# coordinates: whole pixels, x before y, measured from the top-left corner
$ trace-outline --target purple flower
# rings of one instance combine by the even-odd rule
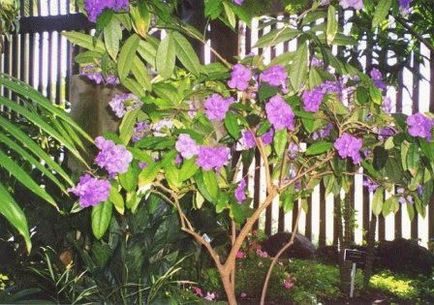
[[[138,167],[139,165],[139,168],[143,170],[144,169],[148,167],[149,166],[147,162],[139,162]]]
[[[423,186],[419,184],[417,187],[417,193],[419,196],[423,196],[424,191],[424,187]]]
[[[322,67],[324,64],[324,62],[316,57],[312,57],[311,62],[311,67]]]
[[[412,0],[399,0],[399,7],[401,14],[405,15],[409,13],[410,11],[410,4]]]
[[[274,135],[274,130],[272,127],[271,129],[261,136],[262,141],[264,145],[268,145],[272,143]]]
[[[391,127],[386,127],[378,130],[378,135],[380,140],[383,140],[388,138],[396,134],[396,130]]]
[[[342,7],[343,8],[345,9],[350,8],[354,8],[355,10],[359,10],[363,8],[363,0],[340,0],[340,2],[339,2]]]
[[[363,182],[363,186],[365,186],[367,187],[369,192],[374,192],[379,186],[378,184],[369,177],[367,177]]]
[[[199,152],[199,148],[195,141],[187,134],[180,134],[176,143],[175,146],[176,149],[184,159],[189,159],[198,154]]]
[[[126,113],[127,112],[132,110],[139,109],[142,104],[138,97],[133,94],[129,93],[122,93],[124,94],[119,94],[115,95],[109,103],[109,105],[114,113],[118,118],[122,118]]]
[[[408,126],[408,131],[411,136],[424,138],[429,141],[431,140],[432,132],[431,133],[432,128],[434,125],[434,120],[427,117],[421,113],[417,113],[408,117],[406,121]]]
[[[81,66],[80,75],[85,77],[98,85],[101,84],[111,85],[114,86],[119,84],[120,83],[118,78],[117,77],[113,75],[108,75],[104,80],[104,77],[100,70],[94,64],[90,64],[82,67]]]
[[[294,130],[294,114],[291,108],[280,95],[276,95],[269,100],[265,107],[266,112],[268,121],[273,125],[274,129],[279,130],[286,128],[291,129],[289,130]]]
[[[233,4],[234,3],[238,5],[242,5],[244,1],[245,0],[233,0]]]
[[[196,116],[197,112],[196,106],[194,105],[193,101],[189,101],[188,106],[189,104],[189,108],[188,115],[190,118],[194,118]]]
[[[247,150],[256,147],[255,135],[254,134],[252,131],[246,129],[242,131],[242,134],[239,145],[238,150]]]
[[[122,10],[127,10],[129,6],[129,1],[127,0],[85,0],[84,2],[85,8],[88,14],[89,20],[95,23],[97,19],[100,14],[106,9],[111,9],[117,12],[121,11]]]
[[[114,75],[108,75],[105,80],[106,81],[106,85],[115,86],[120,84],[120,82],[119,78]]]
[[[340,94],[342,91],[342,87],[340,82],[338,81],[333,81],[327,80],[321,84],[320,87],[323,93],[325,94],[329,93],[333,93]]]
[[[235,191],[235,197],[238,203],[241,204],[247,199],[246,194],[246,190],[245,190],[247,185],[245,179],[242,179],[239,183]]]
[[[204,105],[205,109],[206,116],[211,120],[216,121],[221,121],[225,118],[226,114],[229,109],[230,105],[235,101],[232,97],[226,99],[221,96],[222,95],[217,94],[213,94],[213,95],[207,98]]]
[[[383,101],[382,106],[383,111],[387,113],[391,113],[392,109],[392,99],[391,101],[390,97],[385,97]]]
[[[332,123],[328,123],[327,126],[322,129],[317,131],[312,134],[312,139],[315,140],[322,139],[328,137],[333,129],[333,125]]]
[[[286,71],[284,67],[280,65],[276,65],[269,68],[264,71],[260,74],[260,81],[268,83],[269,85],[277,87],[277,86],[281,86],[285,89],[288,76]]]
[[[195,163],[204,170],[219,170],[229,162],[230,156],[230,152],[229,148],[225,147],[211,147],[201,146],[198,153],[198,157]]]
[[[247,89],[249,85],[249,81],[250,81],[252,77],[252,73],[250,69],[247,67],[241,64],[237,64],[233,66],[231,74],[231,78],[228,82],[228,86],[233,89],[235,88],[238,90],[243,91]]]
[[[319,86],[311,90],[305,90],[302,96],[303,101],[304,105],[304,110],[310,112],[316,112],[318,111],[324,96],[324,94],[321,87]]]
[[[291,142],[288,147],[288,151],[289,157],[290,159],[294,159],[296,158],[299,151],[300,151],[300,146],[293,142]]]
[[[133,133],[132,140],[133,143],[137,142],[143,138],[150,130],[150,124],[144,121],[140,121],[142,122],[137,122],[135,125]]]
[[[92,177],[88,174],[84,174],[86,175],[81,176],[79,182],[75,187],[68,190],[70,192],[79,197],[79,203],[81,207],[86,208],[84,207],[94,206],[100,203],[105,201],[109,198],[111,187],[111,185],[109,181]]]
[[[361,161],[360,149],[361,149],[363,144],[362,140],[355,137],[347,133],[345,133],[337,139],[334,144],[335,149],[337,150],[340,157],[343,158],[351,157],[354,164],[359,164]]]
[[[370,71],[370,75],[373,81],[375,86],[378,88],[383,90],[386,89],[386,85],[384,83],[382,79],[382,74],[378,69],[374,68]]]
[[[95,163],[102,168],[106,169],[110,176],[112,176],[119,173],[123,173],[127,172],[129,165],[133,158],[132,154],[122,145],[116,145],[113,141],[104,139],[103,137],[97,137],[95,140],[95,144],[100,151],[95,159]]]

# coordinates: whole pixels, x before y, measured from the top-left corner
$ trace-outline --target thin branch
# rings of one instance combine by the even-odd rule
[[[273,269],[275,265],[280,257],[289,247],[293,245],[298,228],[299,218],[300,220],[300,215],[302,210],[302,206],[300,206],[298,210],[298,213],[296,219],[291,236],[289,242],[282,247],[273,259],[268,269],[265,280],[263,285],[260,302],[260,305],[264,305],[269,282],[271,275]]]

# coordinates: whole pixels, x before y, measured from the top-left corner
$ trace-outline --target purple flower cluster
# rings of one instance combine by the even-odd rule
[[[378,184],[369,177],[367,177],[363,182],[363,186],[367,187],[369,192],[374,192],[379,186]]]
[[[229,162],[230,156],[230,152],[229,148],[225,147],[211,147],[201,146],[198,153],[198,157],[195,163],[204,170],[219,170]]]
[[[374,68],[370,71],[371,80],[372,79],[376,87],[380,89],[385,90],[386,88],[386,86],[382,79],[383,78],[382,74],[378,69]]]
[[[261,82],[265,82],[272,86],[276,87],[281,86],[286,89],[286,84],[288,76],[286,71],[284,67],[280,65],[276,65],[270,67],[261,73],[259,78]]]
[[[264,145],[268,145],[272,143],[274,136],[274,130],[272,127],[271,129],[261,136],[262,141]]]
[[[269,100],[265,107],[266,112],[268,121],[273,125],[274,129],[279,130],[287,128],[287,129],[294,130],[294,114],[291,108],[280,95],[276,95]]]
[[[132,138],[132,142],[135,143],[141,140],[150,130],[150,126],[148,122],[142,121],[136,123],[134,128]]]
[[[92,64],[81,67],[80,75],[85,77],[97,84],[103,84],[111,86],[115,86],[119,84],[121,84],[119,80],[116,76],[112,75],[108,75],[105,79],[102,73],[98,70],[96,66]]]
[[[406,15],[410,12],[410,5],[412,1],[413,0],[399,0],[399,9],[401,13],[401,14]]]
[[[288,146],[288,154],[290,159],[295,159],[297,156],[300,150],[300,149],[299,145],[293,142],[291,142]]]
[[[233,66],[231,74],[231,78],[228,82],[228,86],[233,89],[237,89],[238,90],[243,91],[247,89],[249,85],[249,82],[252,78],[252,71],[247,67],[241,64],[237,64]]]
[[[311,60],[311,67],[322,67],[324,64],[324,62],[316,57],[313,57]]]
[[[206,116],[211,120],[214,121],[220,121],[224,120],[225,117],[227,112],[228,111],[231,104],[234,103],[234,99],[231,97],[225,99],[225,98],[218,94],[214,94],[209,97],[206,100],[204,104]]]
[[[332,123],[328,123],[323,129],[317,131],[312,134],[312,139],[315,140],[322,139],[328,137],[333,129],[333,125]]]
[[[246,179],[242,179],[238,185],[235,191],[235,197],[238,203],[241,204],[247,199],[246,192],[246,188],[247,184],[245,180]]]
[[[79,203],[81,207],[86,208],[84,207],[94,206],[100,203],[105,201],[109,198],[111,187],[110,181],[94,178],[89,175],[90,174],[86,174],[81,176],[79,182],[75,187],[68,190],[70,192],[79,197]]]
[[[242,5],[244,1],[245,0],[233,0],[233,4],[234,3],[238,5]]]
[[[95,163],[102,168],[106,169],[110,176],[114,176],[115,174],[127,172],[129,165],[133,158],[132,154],[122,145],[116,145],[113,141],[104,139],[103,137],[97,137],[95,140],[95,144],[100,151],[95,159]]]
[[[240,141],[239,150],[247,150],[256,147],[255,134],[251,131],[246,129],[242,131],[242,135]]]
[[[138,97],[133,94],[129,93],[121,93],[123,94],[119,94],[115,95],[109,103],[109,105],[114,113],[118,118],[122,118],[127,112],[133,110],[138,109],[141,107],[142,103],[139,99]]]
[[[85,8],[88,14],[88,17],[90,21],[95,22],[100,14],[106,9],[111,9],[117,12],[121,11],[122,10],[127,10],[129,6],[129,1],[127,0],[85,0],[84,2]]]
[[[358,164],[361,162],[361,158],[360,151],[362,147],[363,143],[362,140],[355,137],[347,133],[344,133],[335,141],[334,146],[336,150],[337,150],[340,157],[343,158],[351,157],[354,164]]]
[[[339,82],[335,81],[331,81],[327,80],[320,85],[311,90],[304,91],[302,97],[304,105],[304,110],[310,112],[316,112],[318,111],[324,97],[328,93],[334,93],[341,94],[342,88]]]
[[[390,127],[386,127],[384,128],[380,128],[378,131],[378,137],[381,141],[382,140],[386,139],[396,134],[396,130],[394,128]]]
[[[431,140],[432,134],[432,129],[434,125],[434,120],[430,118],[427,117],[421,113],[417,113],[408,117],[406,121],[408,126],[408,131],[411,136],[424,138],[429,141]]]
[[[354,8],[355,10],[359,10],[363,8],[363,0],[340,0],[340,2],[339,2],[342,8],[346,9],[350,8]]]
[[[392,101],[390,97],[385,97],[383,101],[382,106],[383,111],[387,113],[391,113],[392,111]]]
[[[324,96],[324,94],[320,86],[317,87],[311,90],[305,90],[302,95],[303,103],[304,110],[310,112],[316,112],[318,111]]]
[[[199,152],[199,148],[196,142],[187,134],[180,134],[177,141],[175,145],[175,148],[180,154],[184,159],[189,159],[198,154]]]

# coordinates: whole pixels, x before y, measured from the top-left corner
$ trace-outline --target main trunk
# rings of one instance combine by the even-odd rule
[[[237,302],[235,292],[235,283],[231,281],[231,271],[227,272],[224,272],[220,271],[220,275],[224,288],[227,298],[228,304],[231,305],[237,305]]]

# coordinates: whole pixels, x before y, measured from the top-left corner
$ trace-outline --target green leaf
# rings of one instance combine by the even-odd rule
[[[314,143],[308,147],[305,153],[308,156],[316,155],[324,153],[332,149],[333,145],[332,143],[324,141],[320,141]]]
[[[290,67],[290,71],[289,75],[291,84],[294,90],[298,91],[305,80],[308,67],[308,48],[306,43],[304,43],[296,50],[293,63]]]
[[[119,138],[122,144],[126,145],[129,143],[134,131],[134,128],[140,109],[135,109],[137,110],[133,110],[126,113],[119,127]]]
[[[414,208],[412,204],[406,204],[408,214],[410,222],[411,220],[412,222],[415,216],[415,212]]]
[[[125,208],[125,204],[124,200],[117,187],[112,186],[110,193],[109,201],[112,202],[115,208],[119,214],[124,215]]]
[[[385,201],[383,205],[382,212],[383,216],[385,217],[391,213],[391,212],[395,212],[396,207],[397,203],[399,207],[399,199],[395,196],[391,196],[393,197],[390,197]]]
[[[204,181],[203,173],[204,172],[200,171],[194,176],[194,179],[196,183],[198,189],[201,194],[207,201],[216,203],[216,201],[214,201],[214,198],[212,198]]]
[[[152,86],[150,77],[148,71],[148,70],[143,62],[136,56],[133,61],[133,66],[131,67],[131,71],[136,79],[137,83],[141,85],[143,89],[141,90],[142,94],[137,96],[143,96],[144,94],[144,90],[148,91],[152,91]]]
[[[124,173],[119,175],[119,181],[122,186],[126,191],[131,192],[135,191],[137,186],[138,171],[136,167],[132,166],[130,166],[127,172]]]
[[[184,66],[185,68],[196,76],[200,74],[201,68],[200,61],[196,53],[191,44],[184,36],[177,32],[173,32],[172,35],[175,44],[176,52],[176,56]]]
[[[386,17],[392,4],[392,0],[380,0],[376,8],[372,21],[372,27],[373,29],[377,27]]]
[[[173,73],[175,67],[176,53],[176,46],[173,38],[171,33],[168,33],[166,37],[162,40],[158,48],[156,58],[156,66],[157,70],[161,77],[165,79],[170,78]]]
[[[111,18],[110,22],[109,23],[104,29],[104,41],[106,49],[108,53],[114,61],[115,60],[116,60],[118,52],[119,52],[119,45],[120,41],[122,38],[122,33],[121,26],[119,20],[115,18]]]
[[[287,213],[293,210],[294,204],[294,187],[292,184],[288,189],[281,193],[280,198],[279,196],[280,204],[280,205],[283,209],[284,213]]]
[[[327,22],[326,35],[327,44],[329,44],[330,45],[333,41],[336,35],[338,28],[338,24],[336,18],[336,10],[334,6],[330,5],[328,8]]]
[[[165,176],[169,184],[170,188],[175,190],[179,189],[182,185],[182,182],[179,177],[179,171],[177,167],[172,163],[168,163],[170,164],[164,168],[165,172]]]
[[[235,140],[239,139],[241,134],[240,125],[238,122],[236,115],[231,112],[228,112],[224,120],[224,124],[228,132]]]
[[[32,247],[31,242],[29,230],[26,218],[22,210],[10,195],[9,193],[2,183],[0,181],[0,212],[8,221],[23,237],[25,241],[27,252],[30,253]]]
[[[369,93],[372,100],[375,104],[380,105],[381,105],[383,101],[382,92],[380,89],[374,86],[370,86],[369,89]]]
[[[206,188],[209,194],[213,201],[214,202],[218,201],[219,189],[216,173],[214,171],[210,170],[208,171],[203,171],[203,181]]]
[[[225,2],[223,2],[224,11],[230,26],[231,26],[232,29],[235,29],[236,25],[236,17],[234,12],[229,4]]]
[[[39,185],[35,182],[32,178],[20,165],[16,163],[0,150],[0,167],[3,167],[7,171],[8,171],[10,175],[14,177],[22,184],[31,191],[52,205],[57,209],[58,209],[56,202],[51,195],[50,195]]]
[[[149,163],[147,167],[143,169],[138,178],[138,184],[139,188],[141,188],[145,186],[154,181],[154,180],[157,176],[161,168],[159,163],[157,162],[151,162],[153,163]]]
[[[283,130],[276,131],[274,137],[274,142],[273,140],[274,146],[274,148],[276,153],[279,158],[282,158],[285,152],[288,140],[288,136],[287,131],[286,129],[281,129]]]
[[[413,176],[415,176],[420,165],[420,159],[419,148],[418,146],[414,144],[410,144],[407,156],[407,165],[408,169]]]
[[[94,51],[102,55],[105,51],[104,43],[100,40],[95,40],[93,36],[74,31],[70,31],[72,32],[66,32],[61,34],[64,36],[72,43],[84,48],[88,50]]]
[[[183,161],[183,163],[179,173],[179,179],[183,182],[189,179],[195,175],[198,169],[195,158],[191,158]]]
[[[94,235],[97,239],[101,239],[104,235],[108,228],[109,227],[112,215],[112,211],[113,205],[110,201],[106,201],[97,205],[92,208],[91,218],[92,230]]]
[[[384,189],[380,187],[379,187],[374,194],[372,201],[372,210],[373,214],[377,216],[382,212],[383,206],[383,197]]]
[[[139,45],[140,38],[137,34],[133,34],[126,40],[120,52],[118,62],[118,74],[120,79],[122,80],[126,78],[131,70],[133,63],[133,58],[134,58]]]
[[[222,0],[206,0],[205,3],[205,15],[206,17],[210,17],[212,19],[216,19],[221,13],[223,8],[221,4],[222,4]]]
[[[260,37],[256,43],[254,47],[255,48],[261,48],[273,46],[282,42],[285,42],[290,41],[298,36],[301,32],[298,30],[286,27],[281,29],[276,29]]]
[[[401,164],[404,170],[406,171],[408,169],[407,165],[407,161],[408,151],[409,151],[410,145],[407,141],[403,141],[401,144]]]
[[[145,41],[141,40],[138,47],[137,51],[142,58],[153,67],[156,67],[156,60],[157,50],[152,43]]]

